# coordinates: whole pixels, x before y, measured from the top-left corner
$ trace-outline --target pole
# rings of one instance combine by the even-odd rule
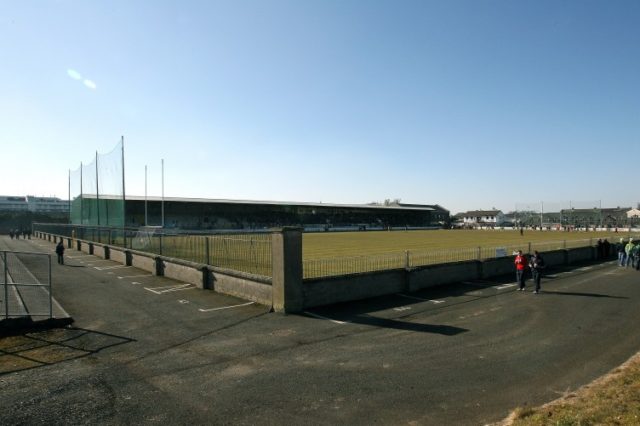
[[[540,223],[540,228],[542,231],[543,225],[543,211],[544,213],[543,201],[541,201],[541,206]]]
[[[98,166],[98,153],[96,150],[96,164],[95,168],[96,180],[96,207],[97,221],[97,225],[100,226],[100,213],[99,192],[99,187]]]
[[[161,159],[161,176],[162,192],[161,197],[162,195],[161,206],[161,225],[163,229],[165,224],[164,215],[164,159]]]
[[[126,247],[126,233],[125,229],[126,223],[126,208],[125,203],[126,205],[125,188],[125,166],[124,143],[124,138],[125,137],[121,136],[122,160],[122,219],[123,243],[123,247]]]
[[[48,261],[48,272],[49,294],[49,319],[53,318],[53,306],[52,302],[53,298],[52,291],[52,266],[51,255],[47,255]]]
[[[148,219],[147,200],[147,165],[145,165],[145,223],[144,221],[145,226],[148,226]]]
[[[5,319],[8,319],[9,311],[8,287],[8,272],[7,257],[7,253],[5,250],[3,253],[4,275],[4,291],[5,313]]]
[[[71,172],[69,168],[68,173],[68,202],[69,216],[68,223],[71,223]]]
[[[80,219],[81,226],[84,222],[84,216],[83,207],[84,203],[83,196],[83,166],[81,161],[80,166],[80,182],[81,186],[80,197],[80,214],[81,212]]]
[[[599,200],[599,219],[600,224],[599,227],[602,228],[603,224],[602,211],[601,200]]]

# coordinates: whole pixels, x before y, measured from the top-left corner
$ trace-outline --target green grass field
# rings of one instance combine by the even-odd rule
[[[584,232],[540,231],[526,230],[521,237],[519,231],[505,230],[441,230],[419,231],[383,231],[361,232],[309,233],[303,235],[303,256],[304,260],[350,256],[363,256],[380,255],[408,251],[446,250],[450,249],[486,247],[498,247],[502,246],[515,247],[519,246],[526,251],[529,243],[572,242],[591,239],[606,238],[612,243],[618,241],[620,237],[628,237],[628,234],[618,234],[611,232]]]

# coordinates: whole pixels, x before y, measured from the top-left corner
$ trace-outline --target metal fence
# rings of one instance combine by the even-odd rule
[[[525,245],[519,244],[515,245],[505,245],[497,247],[479,247],[431,250],[420,250],[399,252],[380,255],[343,257],[314,259],[307,259],[303,261],[303,278],[307,279],[363,273],[397,269],[406,269],[423,266],[473,260],[484,260],[514,255],[520,249],[527,253],[533,253],[534,251],[545,252],[564,249],[596,246],[598,239],[592,238],[579,240],[562,240],[546,242],[532,242]],[[617,241],[617,237],[609,237],[608,241]]]
[[[271,234],[267,232],[222,232],[207,234],[203,233],[183,232],[152,227],[136,228],[112,228],[58,224],[34,224],[34,231],[38,231],[135,250],[248,273],[266,277],[272,277],[272,261]]]
[[[0,304],[1,315],[3,319],[22,317],[26,316],[52,318],[53,314],[51,279],[51,258],[49,254],[6,251],[0,251],[0,268],[1,272],[0,281],[2,292],[2,300]]]

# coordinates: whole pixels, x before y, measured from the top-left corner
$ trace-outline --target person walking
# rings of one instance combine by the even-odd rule
[[[63,241],[61,238],[60,240],[56,246],[55,251],[57,255],[58,263],[59,264],[64,265],[64,253],[65,249],[64,246]]]
[[[516,276],[517,282],[519,286],[519,291],[525,291],[525,275],[527,263],[527,259],[525,255],[523,255],[522,250],[518,250],[517,254],[514,261],[516,269]]]
[[[540,290],[541,286],[540,285],[541,281],[542,271],[545,267],[544,259],[543,258],[538,251],[534,251],[534,255],[531,258],[529,264],[532,272],[532,276],[535,284],[534,294],[538,294]]]

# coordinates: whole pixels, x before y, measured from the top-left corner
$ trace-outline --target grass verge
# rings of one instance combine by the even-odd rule
[[[621,366],[615,369],[608,374],[583,387],[556,400],[539,407],[518,407],[504,420],[494,426],[523,426],[552,425],[556,426],[611,425],[640,425],[640,352],[631,358]]]

